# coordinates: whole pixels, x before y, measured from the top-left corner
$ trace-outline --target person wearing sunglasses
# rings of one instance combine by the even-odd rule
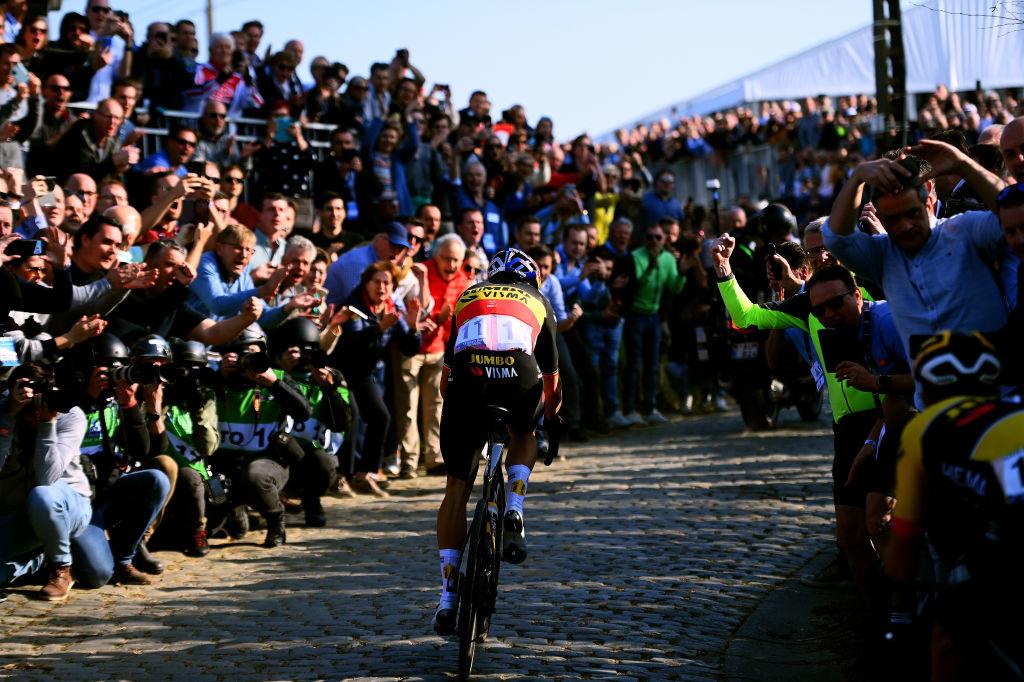
[[[869,539],[869,526],[876,531],[875,543],[884,541],[885,520],[891,514],[895,449],[885,449],[892,456],[885,467],[869,467],[878,452],[883,409],[894,427],[904,423],[909,405],[903,397],[913,393],[914,387],[907,357],[887,301],[872,302],[858,285],[851,271],[837,264],[819,269],[807,282],[804,291],[778,302],[754,305],[737,282],[729,262],[737,241],[725,232],[711,249],[720,293],[734,324],[739,328],[780,329],[797,328],[809,334],[817,361],[811,373],[826,380],[834,422],[833,494],[837,517],[837,537],[854,579],[865,597],[870,597],[869,585],[879,558]],[[842,361],[833,367],[825,358],[832,359],[826,344],[843,349]],[[887,446],[899,440],[886,437]],[[827,572],[835,574],[842,567],[836,567]]]
[[[182,60],[175,57],[171,25],[165,22],[153,22],[147,27],[146,40],[135,53],[131,73],[132,78],[143,84],[142,99],[150,101],[148,106],[172,110],[180,110],[183,105],[182,93],[192,86],[193,79]]]
[[[186,164],[192,159],[198,143],[198,137],[195,131],[191,128],[179,123],[171,126],[166,139],[164,149],[148,156],[137,165],[136,170],[145,173],[152,173],[166,171],[170,171],[182,178],[187,174]]]
[[[235,142],[233,134],[233,124],[229,125],[227,118],[227,107],[222,103],[211,99],[206,101],[201,114],[197,122],[198,144],[192,160],[212,162],[218,165],[223,165],[236,162],[239,158],[243,145]]]

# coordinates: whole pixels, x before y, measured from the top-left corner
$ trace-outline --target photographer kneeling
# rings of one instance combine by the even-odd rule
[[[326,518],[320,499],[335,484],[336,452],[350,425],[351,397],[339,371],[327,366],[326,355],[320,348],[320,332],[309,319],[297,317],[289,320],[271,333],[271,345],[275,367],[285,372],[296,384],[309,403],[312,415],[307,421],[294,421],[290,431],[305,455],[300,465],[302,472],[301,480],[291,480],[288,489],[300,489],[306,527],[322,527],[326,525]]]
[[[153,460],[149,458],[149,438],[142,407],[138,399],[139,383],[156,383],[157,377],[138,364],[130,366],[131,358],[125,345],[113,334],[102,334],[75,355],[76,365],[90,369],[85,378],[80,405],[86,413],[86,431],[80,443],[83,467],[93,489],[93,514],[89,529],[73,541],[76,577],[84,584],[97,588],[109,581],[126,584],[148,584],[152,581],[145,573],[158,574],[164,567],[144,550],[143,538],[161,512],[172,491],[171,481],[176,475],[176,465],[168,458]],[[137,349],[137,355],[144,356],[150,346],[167,346],[161,337],[147,337]],[[142,357],[143,363],[150,368],[155,364],[151,358]]]
[[[172,360],[169,370],[171,381],[168,385],[158,384],[144,391],[152,456],[166,455],[178,463],[177,478],[168,509],[168,517],[164,525],[165,530],[171,537],[170,544],[181,549],[189,556],[202,557],[209,553],[206,506],[227,504],[224,475],[214,473],[208,461],[220,444],[215,398],[209,387],[213,382],[205,345],[197,341],[176,340],[171,344]]]
[[[31,574],[47,563],[48,580],[38,597],[48,601],[64,601],[73,586],[71,541],[87,529],[92,512],[89,483],[83,471],[79,454],[79,445],[85,432],[85,419],[81,410],[56,399],[64,393],[55,389],[53,369],[30,362],[15,368],[8,380],[9,394],[0,413],[0,586],[10,584],[14,579]]]
[[[222,356],[219,371],[219,385],[217,389],[217,410],[221,442],[217,457],[223,457],[232,481],[233,503],[237,506],[248,504],[265,518],[268,528],[263,547],[275,547],[286,542],[284,510],[280,495],[288,481],[291,466],[303,460],[304,452],[295,439],[283,430],[283,424],[288,417],[297,422],[305,422],[312,416],[309,403],[291,378],[279,370],[271,370],[265,335],[258,325],[254,324],[246,328],[234,341],[219,348]]]

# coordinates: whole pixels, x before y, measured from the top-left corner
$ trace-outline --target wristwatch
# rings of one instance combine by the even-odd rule
[[[147,412],[145,416],[145,421],[146,419],[147,424],[152,424],[158,422],[162,417],[161,413],[153,412]]]
[[[877,379],[877,383],[879,388],[879,392],[887,394],[892,391],[892,380],[891,376],[887,375],[879,375]]]

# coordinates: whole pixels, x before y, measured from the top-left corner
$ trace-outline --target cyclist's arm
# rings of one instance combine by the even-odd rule
[[[922,438],[925,430],[932,420],[930,415],[924,413],[909,421],[902,434],[897,475],[896,498],[899,502],[894,512],[891,535],[884,563],[885,572],[888,578],[898,583],[908,582],[914,578],[918,569],[919,551],[924,531],[926,475],[923,465]]]
[[[560,410],[562,401],[562,385],[557,371],[553,374],[543,374],[543,387],[545,419],[554,419]],[[442,382],[444,379],[444,375],[442,375]]]

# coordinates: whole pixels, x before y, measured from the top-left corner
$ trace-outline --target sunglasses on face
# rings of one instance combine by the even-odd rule
[[[225,113],[207,112],[206,117],[219,120],[226,120],[227,116]]]
[[[109,14],[111,11],[111,7],[97,6],[92,6],[88,8],[90,12],[105,14]]]
[[[169,38],[169,32],[157,32],[152,35],[152,39],[158,41],[167,41]]]
[[[828,299],[816,305],[811,305],[810,310],[811,314],[818,318],[824,315],[826,308],[834,311],[838,311],[843,307],[845,297],[854,292],[848,291]]]
[[[664,236],[656,233],[649,233],[645,235],[647,241],[657,242],[661,242],[664,240]]]
[[[49,89],[60,92],[68,92],[72,89],[70,86],[60,85],[51,85],[53,84],[47,86]]]
[[[221,182],[232,184],[232,185],[236,184],[240,184],[244,183],[244,178],[235,177],[231,176],[228,176],[221,179]]]
[[[195,147],[197,143],[195,141],[189,140],[182,138],[172,138],[175,142],[183,146],[190,147]]]

